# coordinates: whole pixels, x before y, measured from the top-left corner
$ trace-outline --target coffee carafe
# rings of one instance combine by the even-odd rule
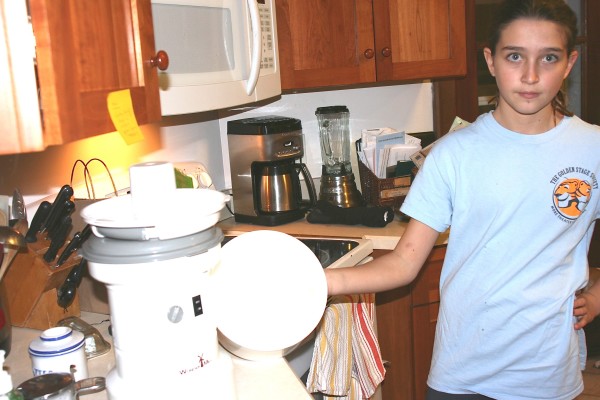
[[[356,186],[355,179],[352,171],[350,154],[351,148],[351,141],[349,125],[349,109],[345,106],[317,107],[316,113],[319,129],[322,159],[323,163],[319,199],[327,201],[335,205],[346,208],[363,205],[362,197]]]
[[[301,162],[303,155],[303,138],[301,121],[294,118],[275,116],[265,116],[228,121],[228,139],[231,170],[233,203],[235,221],[260,225],[275,226],[303,218],[308,210],[316,204],[316,191],[310,174],[305,164]],[[302,176],[308,197],[304,199],[300,177]]]

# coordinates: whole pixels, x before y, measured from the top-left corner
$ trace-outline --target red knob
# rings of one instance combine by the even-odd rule
[[[154,67],[156,67],[160,70],[163,71],[167,69],[169,65],[169,59],[168,55],[165,51],[161,50],[159,50],[154,57],[150,59],[150,65]]]
[[[391,49],[388,47],[386,47],[381,50],[381,54],[385,57],[389,57],[391,54]]]
[[[364,55],[366,59],[371,59],[373,58],[375,53],[374,50],[369,48],[364,51]]]

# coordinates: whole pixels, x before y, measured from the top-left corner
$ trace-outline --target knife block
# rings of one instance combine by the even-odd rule
[[[65,280],[71,269],[80,262],[81,257],[75,253],[70,256],[65,263],[58,268],[44,260],[43,256],[50,244],[42,235],[38,234],[38,240],[34,243],[28,243],[26,251],[22,250],[15,256],[2,281],[7,294],[9,315],[13,326],[44,330],[56,326],[57,322],[64,318],[71,316],[80,316],[79,294],[76,294],[73,303],[65,310],[57,304],[57,290]],[[62,248],[58,253],[62,252]]]

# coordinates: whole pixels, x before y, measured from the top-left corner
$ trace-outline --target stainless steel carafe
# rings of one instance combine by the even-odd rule
[[[305,180],[309,180],[310,175],[305,164],[290,162],[285,163],[267,164],[261,166],[259,190],[258,191],[258,201],[260,211],[267,213],[291,211],[302,208],[302,192],[299,178],[299,174],[302,174]]]

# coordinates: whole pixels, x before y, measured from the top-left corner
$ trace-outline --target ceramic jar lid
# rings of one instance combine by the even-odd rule
[[[84,346],[84,336],[82,332],[74,331],[68,327],[54,327],[46,330],[37,338],[32,341],[29,348],[29,353],[34,356],[45,357],[50,357],[64,355],[75,351]]]

